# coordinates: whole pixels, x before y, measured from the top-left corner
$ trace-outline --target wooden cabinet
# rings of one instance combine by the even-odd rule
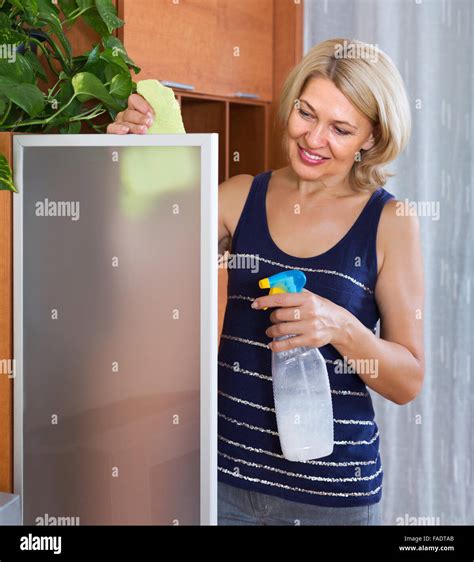
[[[187,133],[219,133],[219,184],[237,174],[250,174],[255,175],[268,169],[268,126],[269,104],[262,102],[250,102],[246,101],[234,102],[222,97],[206,96],[201,96],[194,94],[180,93],[176,91],[176,96],[180,104],[185,128]]]
[[[217,67],[219,71],[216,77],[216,85],[222,94],[231,97],[247,97],[268,101],[272,101],[273,69],[273,0],[218,0],[218,40]]]
[[[248,174],[255,175],[267,170],[268,164],[267,142],[268,106],[230,102],[229,109],[229,177],[239,174]]]
[[[126,23],[119,31],[119,35],[132,59],[142,68],[139,79],[155,78],[174,88],[196,93],[230,97],[252,96],[252,99],[272,101],[273,0],[178,0],[118,0],[119,15]]]
[[[219,0],[181,0],[177,3],[170,0],[118,0],[119,16],[125,21],[124,27],[119,30],[119,36],[122,40],[129,55],[142,69],[137,79],[147,79],[152,78],[192,86],[194,92],[209,93],[216,93],[214,89],[214,79],[217,60],[217,17]]]
[[[182,95],[178,95],[178,100],[180,103],[183,122],[187,133],[218,133],[219,137],[219,184],[226,180],[226,164],[227,108],[225,102],[215,99]]]
[[[126,26],[117,31],[130,55],[143,70],[133,77],[135,81],[150,78],[192,85],[195,89],[191,91],[173,87],[181,106],[185,127],[188,133],[218,132],[219,136],[219,183],[234,175],[244,173],[254,174],[286,165],[280,146],[281,136],[275,133],[274,124],[281,86],[291,68],[300,61],[303,53],[303,0],[113,0]],[[11,358],[13,354],[12,307],[13,282],[12,243],[12,193],[0,192],[0,358]],[[3,374],[0,378],[0,491],[11,492],[13,483],[12,424],[13,409],[12,396],[13,380]],[[91,48],[99,38],[79,22],[69,34],[75,55]],[[219,334],[226,305],[227,269],[219,269]],[[11,160],[11,135],[5,132],[0,139],[0,152]],[[258,99],[248,100],[235,97],[236,92],[259,95]]]

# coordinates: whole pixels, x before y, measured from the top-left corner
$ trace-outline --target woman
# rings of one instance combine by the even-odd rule
[[[424,373],[423,338],[423,276],[417,217],[402,215],[392,194],[382,188],[390,174],[383,168],[405,148],[410,134],[410,112],[403,81],[389,57],[379,50],[374,62],[374,46],[342,38],[318,43],[289,74],[280,97],[279,117],[286,130],[283,139],[288,166],[256,175],[238,175],[224,182],[219,189],[219,251],[254,258],[253,269],[229,269],[228,299],[219,351],[219,524],[244,525],[379,525],[383,474],[379,450],[379,435],[368,387],[390,401],[403,405],[414,399],[421,389]],[[271,381],[271,353],[300,346],[317,346],[325,358],[331,385],[335,443],[332,455],[304,462],[289,461],[283,457],[278,437]],[[152,118],[152,111],[144,99],[132,94],[128,107],[107,130],[112,133],[144,133]],[[302,293],[265,295],[257,281],[291,267],[305,271],[308,283]],[[272,338],[290,334],[294,337],[271,343]],[[371,53],[370,60],[357,55],[365,50]],[[380,318],[380,338],[373,332]]]

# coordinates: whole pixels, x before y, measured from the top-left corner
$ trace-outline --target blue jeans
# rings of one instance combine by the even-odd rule
[[[306,504],[282,499],[278,497],[242,489],[218,481],[218,525],[341,525],[380,525],[380,503],[367,506],[347,507],[329,507]]]

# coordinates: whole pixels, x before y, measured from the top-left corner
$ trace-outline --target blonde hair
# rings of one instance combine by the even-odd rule
[[[395,159],[403,150],[407,144],[411,133],[411,118],[409,104],[403,80],[392,60],[376,46],[354,40],[337,38],[324,41],[314,46],[290,72],[283,86],[277,115],[280,123],[284,127],[283,148],[287,156],[287,124],[296,99],[300,97],[309,80],[315,77],[324,77],[330,80],[374,126],[374,144],[372,148],[362,151],[360,161],[355,161],[350,171],[350,182],[354,189],[374,189],[385,184],[389,177],[395,175],[385,169],[385,165]],[[372,52],[376,52],[375,62],[365,57],[338,56],[342,51],[355,53]]]

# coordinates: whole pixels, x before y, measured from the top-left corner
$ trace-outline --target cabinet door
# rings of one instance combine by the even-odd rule
[[[193,86],[193,92],[234,97],[235,93],[255,94],[259,100],[271,101],[272,95],[273,0],[181,0],[175,3],[171,0],[119,0],[119,13],[126,25],[118,31],[130,56],[142,69],[136,80],[151,78]]]
[[[273,0],[218,0],[218,21],[219,45],[217,62],[219,87],[225,96],[233,96],[237,93],[254,94],[261,100],[272,101],[273,51]]]
[[[119,32],[130,57],[143,69],[134,80],[153,79],[175,82],[194,86],[194,92],[215,93],[216,56],[218,51],[217,24],[218,5],[222,0],[181,0],[175,3],[171,0],[119,0],[119,13],[126,23]]]
[[[18,192],[14,197],[14,356],[17,360],[14,383],[15,427],[15,492],[21,496],[24,525],[176,525],[217,524],[217,274],[213,257],[217,243],[217,135],[14,135],[14,159]]]

